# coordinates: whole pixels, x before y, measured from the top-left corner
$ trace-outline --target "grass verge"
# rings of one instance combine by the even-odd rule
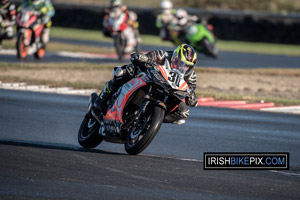
[[[273,102],[277,105],[300,105],[299,93],[300,89],[298,84],[294,82],[299,80],[300,70],[296,69],[250,69],[233,69],[197,68],[196,71],[198,78],[197,93],[199,97],[212,97],[216,100],[245,100],[249,103],[254,103],[263,101],[266,102]],[[75,89],[92,89],[90,88],[102,89],[106,81],[112,78],[112,69],[118,63],[108,63],[94,64],[82,62],[72,63],[10,63],[0,62],[0,80],[3,82],[24,82],[28,84],[41,85],[46,85],[52,87],[71,87]],[[267,87],[263,88],[263,86],[274,85],[284,78],[291,80],[289,81],[283,81],[283,85],[279,85],[274,93],[272,87],[269,91]],[[232,79],[240,79],[239,83],[243,82],[247,88],[247,91],[243,88],[233,88],[238,84],[232,83]],[[286,88],[292,88],[289,84],[295,84],[295,90],[286,92]],[[228,78],[229,74],[234,77]],[[220,80],[215,84],[215,80]],[[263,89],[263,94],[259,91]],[[278,97],[278,93],[283,94]],[[290,96],[287,94],[292,94],[295,96]],[[226,83],[227,79],[230,84]],[[212,81],[209,80],[211,77]]]
[[[104,53],[102,54],[111,53],[115,53],[115,49],[111,48],[105,48],[92,46],[73,44],[62,43],[56,42],[49,42],[47,45],[47,51],[52,51],[56,52],[61,51],[75,52],[94,53]],[[8,49],[15,49],[16,39],[12,39],[14,40],[4,40],[3,43],[3,48]]]
[[[288,99],[271,97],[255,96],[245,96],[237,94],[213,92],[207,91],[201,91],[197,90],[197,96],[202,97],[211,97],[218,101],[227,101],[244,100],[248,103],[261,103],[262,101],[266,103],[271,102],[275,104],[277,106],[285,106],[296,105],[300,105],[300,100],[298,99]]]

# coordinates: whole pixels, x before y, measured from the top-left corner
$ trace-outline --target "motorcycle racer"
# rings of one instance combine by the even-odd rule
[[[113,95],[122,85],[130,80],[138,74],[138,67],[134,67],[137,65],[143,71],[155,64],[163,65],[167,63],[173,68],[179,69],[179,67],[183,67],[185,73],[184,78],[187,83],[189,87],[189,91],[187,96],[185,99],[186,105],[182,100],[176,109],[170,114],[165,117],[165,122],[170,123],[174,123],[181,124],[185,123],[185,119],[189,116],[189,111],[187,105],[193,107],[197,106],[198,102],[197,97],[195,93],[197,77],[194,71],[194,67],[197,61],[197,56],[195,50],[189,45],[185,44],[181,44],[172,52],[168,52],[161,50],[157,50],[146,53],[148,54],[138,53],[133,53],[131,56],[131,60],[132,64],[125,65],[123,66],[115,67],[113,71],[113,79],[107,82],[104,88],[97,98],[94,104],[94,108],[98,113],[102,113],[105,115],[108,107],[107,102]]]
[[[55,15],[55,10],[51,1],[52,0],[24,0],[18,9],[18,12],[29,7],[33,8],[33,9],[39,13],[43,23],[44,27],[42,35],[42,42],[45,44],[49,42],[50,33],[50,29],[52,24],[51,18]]]
[[[170,29],[173,31],[177,32],[177,37],[172,39],[175,41],[175,44],[186,43],[187,43],[185,36],[186,36],[186,28],[191,25],[195,23],[199,20],[197,16],[191,15],[188,14],[186,10],[179,8],[176,12],[174,20],[171,21],[169,25],[169,29]]]
[[[162,0],[161,4],[160,5],[161,10],[161,14],[158,15],[156,21],[156,27],[159,28],[161,40],[172,40],[168,29],[169,23],[175,20],[176,9],[173,9],[173,5],[171,1],[169,0]]]
[[[2,40],[5,39],[12,39],[14,34],[13,31],[13,27],[15,23],[16,15],[16,9],[14,4],[9,0],[0,0],[0,31],[1,29],[0,36],[0,50],[2,46]]]
[[[120,18],[122,17],[127,18],[126,22],[128,26],[124,31],[124,34],[127,40],[127,43],[125,49],[125,53],[131,53],[136,45],[141,40],[139,36],[137,17],[137,15],[135,12],[127,10],[127,9],[126,5],[123,5],[122,0],[111,0],[109,8],[105,11],[106,13],[104,17],[103,24],[103,34],[108,37],[112,36],[111,35],[111,34],[110,25],[111,27],[110,21],[110,17]]]

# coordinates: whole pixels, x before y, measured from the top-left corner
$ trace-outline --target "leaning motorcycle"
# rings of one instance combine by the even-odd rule
[[[109,16],[108,20],[109,28],[108,28],[111,35],[114,41],[114,44],[116,51],[119,60],[122,61],[125,54],[126,54],[125,49],[128,41],[127,40],[125,36],[126,33],[124,32],[133,31],[131,27],[130,29],[127,23],[128,17],[125,13],[123,13],[118,16],[114,15],[114,13],[110,13]],[[139,50],[139,43],[140,42],[136,41],[135,51],[138,52]]]
[[[173,113],[178,105],[186,96],[188,92],[188,86],[184,79],[184,71],[182,67],[181,70],[170,67],[168,63],[163,66],[159,65],[154,65],[150,67],[144,72],[140,72],[137,76],[126,83],[115,93],[108,103],[108,110],[105,116],[99,115],[94,111],[93,107],[97,94],[93,93],[90,98],[88,111],[83,120],[78,133],[78,140],[80,145],[85,148],[93,148],[100,144],[103,140],[109,142],[125,144],[125,149],[128,154],[135,155],[143,151],[151,142],[159,130],[166,116]]]
[[[213,58],[217,58],[218,56],[218,50],[216,46],[216,41],[212,31],[212,25],[204,26],[206,25],[200,24],[196,24],[189,26],[187,29],[186,38],[189,44],[194,47],[196,51],[203,53],[208,56],[212,56]]]
[[[169,26],[169,31],[172,38],[173,44],[174,42],[176,46],[182,43],[186,43],[194,47],[195,50],[206,55],[206,56],[210,56],[214,58],[218,58],[218,50],[216,46],[216,41],[213,33],[213,29],[212,25],[205,25],[201,23],[197,24],[196,23],[185,27],[183,31],[180,31],[180,28],[171,26]]]
[[[17,15],[17,41],[16,45],[17,53],[17,57],[20,59],[24,59],[27,55],[30,48],[34,53],[35,54],[33,54],[36,59],[41,59],[45,54],[45,46],[42,42],[42,40],[41,36],[43,31],[44,25],[43,26],[40,16],[39,18],[39,13],[29,8],[23,10],[19,13]]]

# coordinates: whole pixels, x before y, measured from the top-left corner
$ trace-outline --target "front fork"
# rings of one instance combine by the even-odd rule
[[[95,120],[100,124],[101,124],[101,118],[103,118],[103,116],[100,116],[100,118],[93,108],[94,102],[95,102],[98,95],[96,94],[98,93],[92,93],[89,100],[88,109],[87,116],[91,117],[90,116],[92,115]]]
[[[150,102],[152,102],[156,105],[157,105],[165,110],[167,110],[166,102],[168,98],[167,94],[166,96],[165,96],[163,101],[161,101],[152,97],[149,95],[152,91],[153,88],[151,84],[150,86],[146,95],[145,95],[141,105],[138,113],[136,114],[133,126],[137,124],[139,121],[141,114],[143,114],[146,110],[146,109]]]

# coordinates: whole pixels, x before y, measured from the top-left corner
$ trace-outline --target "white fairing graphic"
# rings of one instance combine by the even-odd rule
[[[169,63],[168,62],[164,62],[166,63],[162,66],[159,65],[157,66],[162,76],[167,80],[169,84],[173,89],[180,90],[187,90],[188,88],[188,86],[185,80],[184,79],[184,74],[182,73],[178,70],[170,67]]]

